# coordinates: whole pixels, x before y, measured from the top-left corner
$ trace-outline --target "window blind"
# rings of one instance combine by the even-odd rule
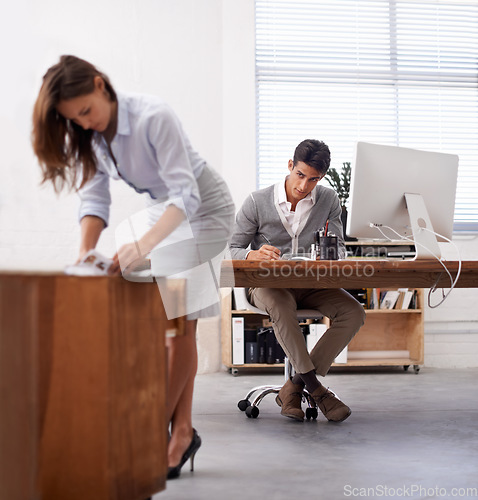
[[[352,162],[357,140],[459,154],[459,173],[455,214],[455,230],[478,230],[478,3],[474,1],[327,0],[256,0],[256,59],[258,187],[262,188],[283,179],[287,171],[287,162],[299,142],[306,138],[321,139],[330,146],[333,166],[339,170],[344,162]]]

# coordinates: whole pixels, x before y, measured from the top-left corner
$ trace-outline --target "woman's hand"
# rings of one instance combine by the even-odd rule
[[[86,254],[89,250],[84,249],[80,249],[79,255],[77,261],[76,260],[75,264],[79,264],[85,256]]]
[[[159,243],[167,236],[178,227],[185,218],[184,212],[179,208],[174,205],[169,205],[155,224],[137,241],[123,245],[113,258],[113,263],[110,267],[109,274],[118,274],[143,263],[146,257],[154,248]]]
[[[106,224],[101,218],[95,216],[87,215],[82,218],[80,223],[81,233],[81,241],[79,254],[78,259],[76,263],[77,264],[81,261],[88,251],[94,249],[99,239],[100,235]]]
[[[274,246],[268,245],[264,245],[258,250],[251,250],[247,256],[246,260],[262,260],[260,261],[269,260],[280,260],[280,250]]]
[[[133,268],[135,264],[142,262],[144,258],[141,254],[141,252],[138,244],[136,243],[129,243],[122,246],[117,253],[113,256],[113,263],[109,269],[109,274],[120,274],[120,272],[125,272],[129,268]]]

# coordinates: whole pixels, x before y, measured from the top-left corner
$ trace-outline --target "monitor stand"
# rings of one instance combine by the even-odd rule
[[[413,193],[405,193],[404,195],[410,219],[411,226],[416,253],[414,260],[424,259],[441,258],[441,254],[436,235],[422,228],[426,228],[433,232],[433,227],[429,217],[427,209],[424,201],[422,195]]]

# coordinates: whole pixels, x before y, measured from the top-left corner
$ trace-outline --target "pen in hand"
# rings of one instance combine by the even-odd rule
[[[251,257],[246,257],[248,258],[260,260],[278,260],[280,257],[280,250],[274,246],[268,238],[263,234],[259,232],[259,236],[268,244],[262,246],[259,250],[250,252]]]
[[[267,243],[268,244],[272,246],[272,243],[270,241],[265,235],[261,233],[260,235]]]

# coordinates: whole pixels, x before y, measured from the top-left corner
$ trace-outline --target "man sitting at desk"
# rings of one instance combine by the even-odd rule
[[[362,305],[343,289],[263,288],[249,288],[249,299],[252,304],[268,313],[272,321],[276,337],[296,372],[294,376],[284,384],[275,400],[281,408],[281,414],[296,420],[303,421],[304,413],[301,408],[302,394],[304,387],[310,392],[320,409],[328,420],[338,422],[345,420],[351,413],[351,409],[318,381],[316,373],[325,376],[335,358],[348,344],[363,324],[365,315]],[[276,260],[286,253],[294,254],[308,252],[314,240],[314,232],[328,223],[328,233],[339,236],[339,258],[345,257],[341,216],[341,208],[337,194],[331,189],[317,184],[324,177],[330,164],[330,152],[327,145],[317,140],[305,140],[296,147],[293,160],[288,161],[289,174],[284,181],[252,193],[246,200],[237,215],[231,243],[232,259],[267,260]],[[296,315],[297,309],[317,309],[331,320],[331,325],[309,354]]]

